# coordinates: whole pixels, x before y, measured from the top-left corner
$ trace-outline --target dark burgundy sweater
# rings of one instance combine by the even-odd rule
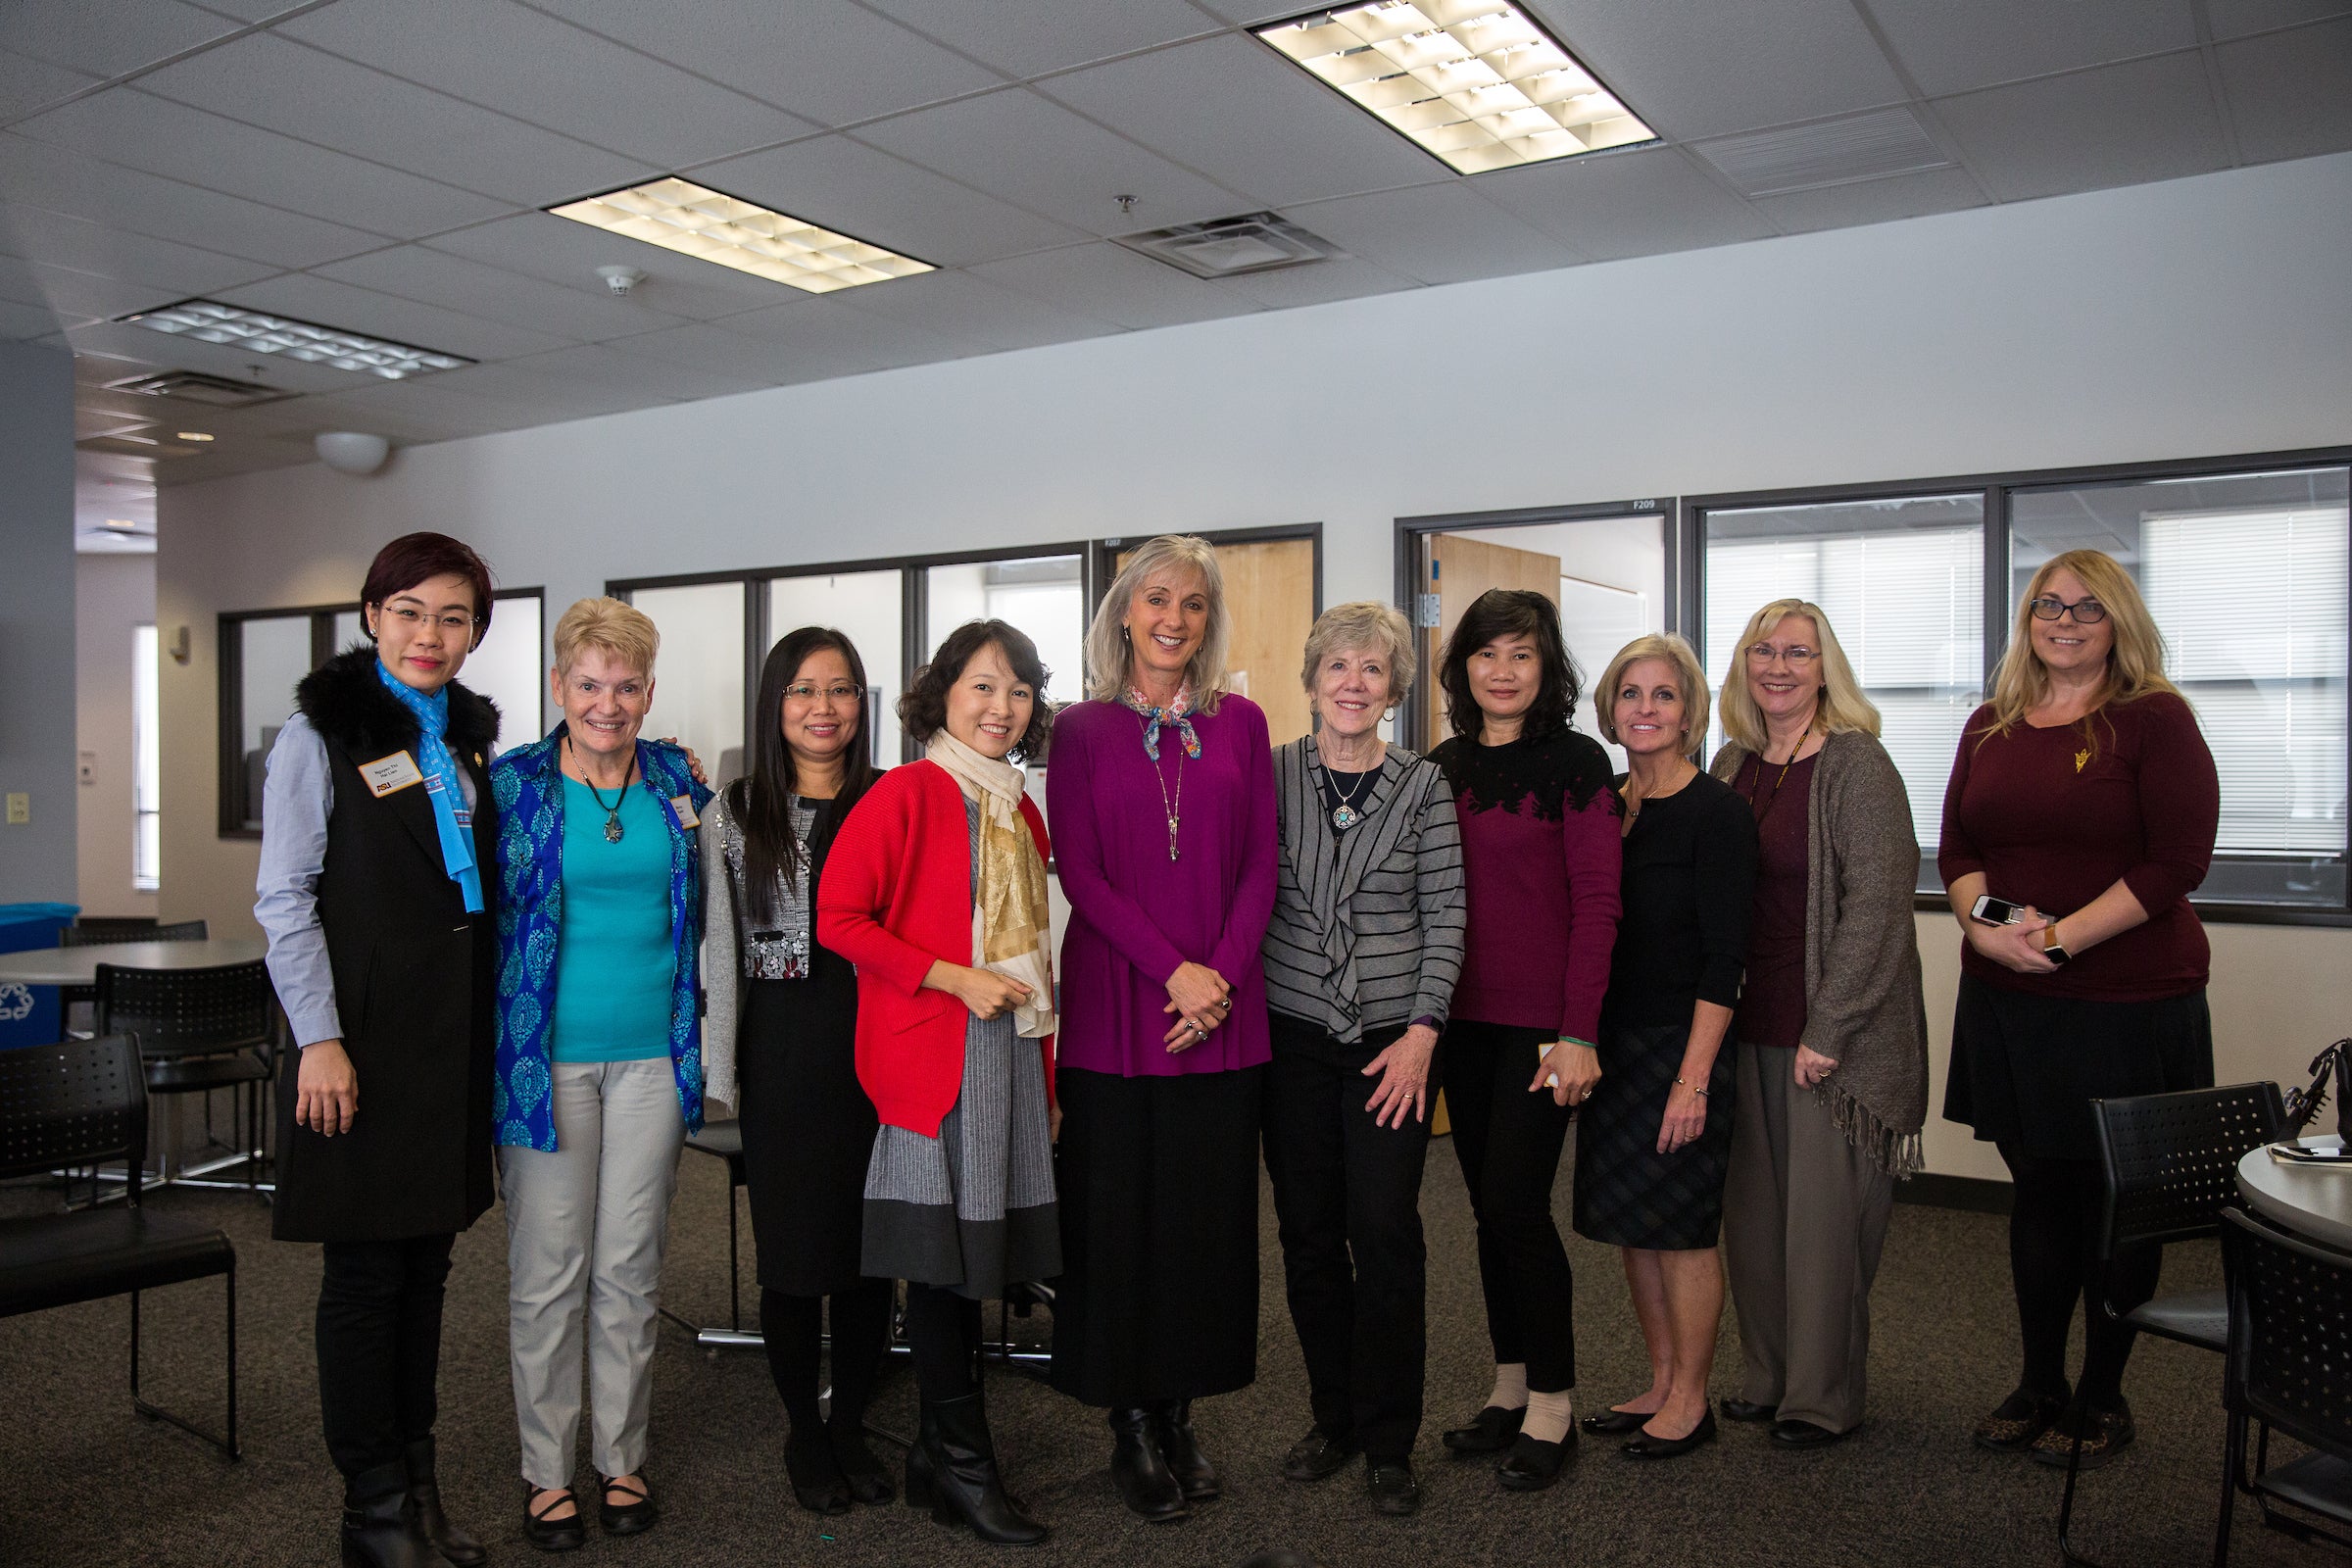
[[[2048,976],[2020,974],[1964,948],[1963,972],[2000,989],[2104,1001],[2147,1001],[2184,995],[2207,985],[2210,954],[2206,935],[2186,897],[2207,874],[2218,827],[2219,786],[2215,764],[2189,705],[2175,695],[2160,693],[2093,713],[2087,740],[2082,725],[1994,732],[1990,707],[1980,708],[1966,724],[1945,799],[1938,866],[1945,885],[1970,872],[1984,872],[1990,895],[2034,906],[2055,919],[2082,908],[2121,878],[2151,916],[2146,923],[2090,948]]]
[[[1454,791],[1467,898],[1467,951],[1449,1011],[1455,1019],[1557,1030],[1559,1036],[1595,1044],[1620,913],[1621,813],[1606,755],[1591,737],[1567,729],[1551,736],[1492,747],[1453,736],[1429,753]]]

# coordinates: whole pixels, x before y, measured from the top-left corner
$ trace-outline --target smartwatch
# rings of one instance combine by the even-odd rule
[[[2056,965],[2063,965],[2069,961],[2072,956],[2065,947],[2056,940],[2057,922],[2053,922],[2041,932],[2043,940],[2041,951],[2043,956]]]

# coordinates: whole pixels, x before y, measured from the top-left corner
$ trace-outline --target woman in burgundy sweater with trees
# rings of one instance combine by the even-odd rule
[[[1977,1445],[2063,1466],[2068,1458],[2066,1347],[2078,1298],[2085,1306],[2083,1466],[2103,1463],[2134,1436],[2120,1381],[2133,1337],[2093,1308],[2101,1287],[2122,1311],[2153,1297],[2162,1255],[2156,1247],[2133,1249],[2102,1267],[2095,1254],[2103,1193],[2088,1101],[2212,1086],[2207,939],[2186,896],[2205,878],[2218,829],[2219,778],[2191,707],[2163,674],[2163,641],[2130,575],[2106,554],[2084,550],[2060,554],[2036,571],[2020,606],[1991,698],[1966,725],[1946,797],[1938,863],[1965,939],[1945,1115],[1996,1144],[2015,1180],[2010,1250],[2024,1351],[2022,1384],[1975,1429]],[[2022,906],[2013,923],[1976,919],[1972,911],[1984,894]]]

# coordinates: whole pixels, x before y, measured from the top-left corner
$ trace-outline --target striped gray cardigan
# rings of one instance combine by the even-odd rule
[[[1320,789],[1321,768],[1311,736],[1277,748],[1273,755],[1280,832],[1280,859],[1275,906],[1262,948],[1269,1008],[1325,1027],[1338,1041],[1358,1042],[1365,1032],[1428,1016],[1443,1028],[1465,952],[1466,904],[1459,834],[1451,792],[1437,764],[1393,744],[1363,805],[1364,819],[1344,833],[1335,831]]]

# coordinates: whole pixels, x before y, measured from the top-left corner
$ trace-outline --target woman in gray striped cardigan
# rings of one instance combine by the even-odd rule
[[[1301,675],[1315,713],[1317,733],[1274,751],[1281,852],[1275,907],[1262,949],[1272,1034],[1262,1146],[1275,1197],[1291,1310],[1305,1359],[1314,1426],[1285,1456],[1284,1474],[1297,1482],[1327,1479],[1361,1451],[1375,1511],[1408,1515],[1420,1504],[1408,1458],[1421,1421],[1425,1336],[1425,1257],[1418,1206],[1435,1075],[1432,1064],[1463,956],[1466,910],[1460,845],[1451,792],[1437,765],[1379,737],[1380,720],[1410,690],[1412,633],[1395,609],[1366,601],[1326,611],[1309,634]]]

